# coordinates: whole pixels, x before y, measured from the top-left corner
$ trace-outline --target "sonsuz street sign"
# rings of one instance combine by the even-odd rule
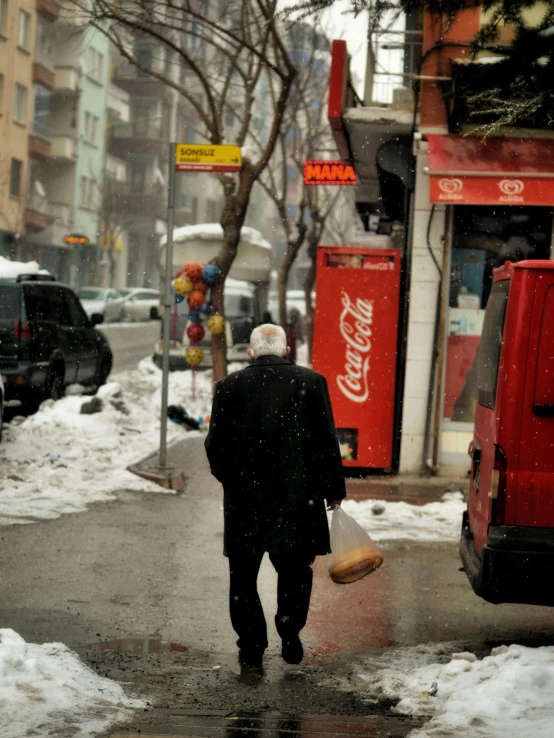
[[[304,164],[304,183],[307,185],[356,185],[356,174],[352,165],[345,165],[340,161],[306,161]]]
[[[237,146],[228,145],[190,144],[177,144],[176,148],[175,167],[176,171],[213,172],[237,172],[241,166],[241,149]]]

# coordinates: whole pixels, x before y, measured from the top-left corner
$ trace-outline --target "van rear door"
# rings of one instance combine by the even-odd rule
[[[554,269],[535,270],[536,277],[533,307],[531,318],[523,408],[517,494],[516,516],[513,525],[554,528]]]
[[[474,431],[474,438],[469,451],[472,461],[469,499],[468,504],[471,529],[474,537],[475,547],[479,555],[487,540],[491,504],[490,493],[495,458],[497,405],[497,395],[501,352],[510,284],[510,280],[506,279],[493,283],[486,311],[481,342],[478,351],[478,392]]]

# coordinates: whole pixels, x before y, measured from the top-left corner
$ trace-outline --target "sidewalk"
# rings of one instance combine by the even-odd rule
[[[346,479],[346,487],[348,497],[357,501],[368,499],[382,499],[390,501],[403,501],[416,505],[421,505],[434,501],[439,501],[446,492],[460,491],[465,494],[468,484],[467,476],[457,475],[426,477],[399,474],[395,476],[389,475],[372,476],[361,479]]]
[[[364,478],[346,478],[346,485],[348,498],[358,501],[369,499],[381,499],[391,501],[403,501],[416,505],[422,505],[432,501],[439,501],[446,492],[461,491],[465,493],[468,482],[463,474],[431,477],[422,477],[414,475],[377,475]],[[190,488],[191,477],[197,477],[196,463],[198,456],[197,446],[193,444],[196,450],[191,454],[190,436],[181,438],[168,446],[167,457],[167,469],[160,469],[158,465],[158,451],[154,452],[144,459],[130,466],[128,470],[165,487],[181,493],[186,486]]]

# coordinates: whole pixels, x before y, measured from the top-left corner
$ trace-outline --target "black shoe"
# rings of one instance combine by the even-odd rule
[[[263,662],[264,650],[260,650],[256,649],[251,650],[239,649],[239,663],[243,666],[256,668],[257,667],[261,667]]]
[[[304,653],[302,644],[298,634],[291,634],[284,637],[282,641],[282,657],[284,661],[290,664],[300,664],[303,659]]]

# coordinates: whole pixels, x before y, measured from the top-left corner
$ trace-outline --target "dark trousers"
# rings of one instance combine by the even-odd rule
[[[257,578],[264,552],[253,551],[247,553],[229,556],[230,576],[230,614],[233,627],[239,637],[237,644],[240,649],[248,651],[264,651],[268,644],[266,622],[257,589]],[[270,559],[278,574],[277,603],[278,607],[275,622],[278,633],[282,639],[293,633],[298,634],[306,622],[310,602],[313,574],[311,567],[314,557],[298,555],[269,553]]]

